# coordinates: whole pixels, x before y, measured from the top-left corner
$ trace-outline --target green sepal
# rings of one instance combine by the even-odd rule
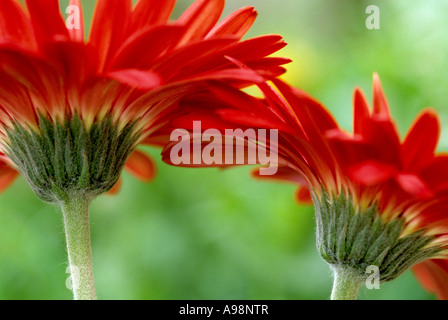
[[[354,271],[362,282],[370,276],[365,272],[369,266],[375,266],[379,268],[381,282],[391,281],[417,263],[436,256],[443,248],[430,243],[435,239],[431,236],[424,235],[422,231],[418,231],[403,237],[405,222],[401,217],[388,222],[383,221],[376,205],[372,205],[364,211],[356,210],[351,199],[344,194],[337,197],[331,197],[324,192],[321,198],[313,197],[315,206],[317,229],[317,248],[323,259],[336,268],[341,268]]]
[[[39,115],[39,131],[24,127],[17,123],[7,133],[9,142],[6,148],[6,153],[17,166],[27,180],[38,197],[47,202],[64,202],[70,194],[84,194],[93,197],[108,191],[115,185],[130,154],[134,151],[136,142],[141,134],[135,130],[135,123],[128,124],[123,130],[118,131],[118,125],[108,116],[101,121],[95,123],[87,130],[81,118],[77,115],[63,121],[54,123],[45,116]]]

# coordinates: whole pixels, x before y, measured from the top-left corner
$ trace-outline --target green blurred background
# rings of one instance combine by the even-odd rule
[[[101,196],[91,206],[93,259],[98,295],[100,299],[328,299],[332,283],[330,270],[315,249],[315,229],[313,208],[299,205],[293,200],[294,186],[256,181],[249,178],[249,167],[220,171],[216,169],[186,169],[170,167],[159,161],[160,149],[147,149],[158,160],[158,175],[154,183],[144,184],[125,174],[123,188],[118,196]],[[245,5],[253,5],[259,10],[259,17],[248,37],[271,33],[282,34],[290,45],[279,55],[294,58],[285,79],[310,93],[326,104],[345,128],[351,129],[352,114],[351,103],[353,87],[361,86],[370,99],[372,72],[379,73],[393,113],[403,134],[423,107],[432,106],[441,112],[442,124],[447,124],[448,52],[448,3],[442,1],[372,0],[368,1],[352,0],[228,0],[225,15]],[[65,286],[68,275],[61,213],[59,208],[40,202],[21,177],[8,191],[0,195],[0,299],[72,299],[71,293]],[[394,281],[383,285],[380,290],[361,289],[360,299],[435,299],[421,288],[410,271]],[[377,4],[381,11],[381,30],[368,30],[365,26],[367,5]],[[179,0],[173,18],[178,17],[193,1]],[[89,22],[95,1],[83,1]],[[445,129],[440,146],[441,151],[448,149],[448,137]],[[62,1],[64,10],[68,1]]]

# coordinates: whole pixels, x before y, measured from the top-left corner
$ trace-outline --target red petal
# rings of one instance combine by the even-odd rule
[[[130,67],[146,69],[153,67],[153,61],[166,52],[167,49],[175,46],[183,34],[184,28],[180,26],[168,25],[162,25],[145,31],[133,34],[130,38],[125,41],[121,48],[116,54],[111,62],[111,68],[126,68]]]
[[[352,167],[373,159],[375,159],[375,154],[372,154],[372,149],[359,135],[351,136],[339,129],[326,131],[325,136],[331,148],[333,154],[337,160],[338,165],[343,170],[345,175],[349,171],[350,171]]]
[[[288,58],[276,57],[265,57],[263,58],[257,59],[245,62],[247,66],[251,69],[271,72],[273,75],[270,77],[276,77],[275,74],[280,73],[280,74],[284,73],[285,69],[279,66],[283,65],[288,64],[292,62],[292,60]]]
[[[99,66],[99,71],[103,70],[104,67],[110,57],[111,53],[115,52],[123,42],[125,40],[126,30],[132,7],[132,0],[98,0],[96,4],[95,11],[90,34],[90,44],[98,50]]]
[[[15,170],[6,166],[4,166],[4,167],[0,169],[0,192],[2,192],[10,186],[14,181],[18,175],[19,173]]]
[[[305,204],[309,205],[313,204],[313,202],[310,191],[308,187],[302,186],[297,189],[296,196],[297,201],[301,204]]]
[[[373,114],[377,115],[378,116],[382,119],[390,119],[390,113],[388,103],[385,96],[384,92],[382,88],[380,80],[378,75],[375,73],[373,76]]]
[[[148,182],[154,178],[155,174],[155,165],[152,159],[144,153],[140,151],[136,150],[131,155],[128,159],[125,166],[126,170],[139,179],[143,181]]]
[[[231,80],[244,83],[245,85],[252,84],[262,83],[266,80],[255,71],[249,69],[249,70],[240,69],[236,68],[232,69],[228,69],[215,71],[201,74],[196,77],[192,77],[191,80],[198,80],[196,81],[203,80]]]
[[[273,117],[267,118],[261,116],[238,110],[230,109],[220,109],[215,112],[224,120],[232,123],[236,123],[244,126],[253,128],[253,127],[269,129],[273,129],[280,130],[287,133],[294,134],[294,132],[287,126],[283,123],[277,120]]]
[[[30,98],[35,108],[39,111],[44,113],[48,112],[51,116],[57,116],[64,112],[63,106],[66,104],[64,91],[65,89],[61,84],[63,81],[60,70],[51,65],[47,62],[31,54],[27,54],[19,51],[6,50],[0,50],[0,69],[28,89]]]
[[[185,25],[187,29],[180,43],[180,44],[184,44],[194,40],[202,38],[206,36],[208,32],[210,32],[219,19],[224,9],[224,0],[198,0],[190,6],[178,20],[181,25]]]
[[[401,188],[411,195],[420,199],[427,199],[433,196],[433,194],[424,181],[417,176],[413,174],[408,174],[400,173],[395,176],[395,181],[399,184]]]
[[[447,214],[448,210],[447,194],[437,199],[437,202],[434,202],[429,206],[422,211],[419,211],[417,215],[412,219],[413,221],[412,223],[418,228],[429,230],[433,228],[439,230],[443,229],[448,230],[448,218]],[[446,230],[445,233],[446,236]]]
[[[191,92],[195,92],[195,88],[190,81],[184,81],[186,82],[181,82],[170,85],[162,86],[150,91],[146,94],[135,100],[129,105],[121,115],[122,119],[134,119],[142,116],[149,111],[153,111],[153,109],[160,109],[158,108],[150,108],[148,111],[148,106],[154,106],[156,107],[160,105],[166,108],[176,102],[182,97]]]
[[[289,182],[299,185],[308,185],[307,181],[306,181],[301,173],[297,170],[284,166],[279,166],[276,173],[273,175],[261,175],[259,170],[261,168],[257,168],[250,173],[255,178],[265,180],[274,180],[278,181]]]
[[[370,146],[372,156],[380,162],[388,162],[398,167],[402,165],[401,148],[400,139],[395,124],[390,120],[383,120],[376,117],[364,122],[362,136],[366,143]]]
[[[75,29],[70,29],[68,30],[70,37],[73,41],[80,42],[84,42],[84,21],[82,5],[81,0],[70,0],[70,6],[74,6],[78,7],[80,15],[80,27],[79,29],[73,28]]]
[[[36,114],[35,116],[34,108],[30,100],[28,90],[24,86],[17,82],[15,78],[8,75],[2,74],[0,78],[0,104],[4,110],[11,116],[15,118],[15,120],[33,125],[37,125]]]
[[[0,0],[0,42],[10,42],[15,44],[19,44],[31,50],[36,49],[37,46],[30,21],[21,5],[16,0]]]
[[[438,143],[440,134],[440,127],[439,118],[436,112],[432,110],[426,110],[419,115],[409,131],[402,145],[402,156],[404,169],[409,171],[414,170],[432,159]]]
[[[354,132],[355,134],[359,134],[364,131],[363,130],[363,125],[366,120],[370,118],[370,113],[367,101],[363,93],[359,88],[355,89],[354,98]]]
[[[329,130],[337,129],[339,126],[329,111],[320,103],[312,98],[311,96],[304,92],[290,86],[277,79],[273,79],[274,82],[290,104],[296,116],[307,133],[318,133],[322,135]],[[323,138],[315,140],[323,141]]]
[[[160,85],[162,80],[158,75],[152,72],[148,71],[144,71],[136,69],[128,69],[124,70],[120,70],[108,73],[106,76],[116,80],[122,83],[130,86],[134,88],[145,90],[149,90],[154,88]]]
[[[281,36],[277,35],[265,35],[246,40],[238,43],[234,45],[234,48],[230,49],[226,52],[226,55],[236,59],[236,60],[243,61],[252,60],[265,57],[274,53],[285,47],[287,45]]]
[[[234,12],[226,18],[210,32],[207,36],[207,38],[211,38],[222,37],[232,35],[236,36],[240,39],[244,36],[251,27],[256,20],[257,14],[253,7],[244,7]]]
[[[166,78],[170,77],[174,74],[178,75],[181,72],[186,73],[186,69],[188,75],[211,70],[204,62],[218,55],[220,64],[229,63],[225,59],[221,49],[227,47],[235,42],[235,39],[210,39],[195,43],[179,48],[172,52],[164,55],[153,64],[152,69],[161,74]],[[212,69],[216,68],[216,62],[213,60]],[[192,70],[189,73],[188,70]]]
[[[180,79],[200,73],[218,69],[231,68],[234,64],[226,57],[230,57],[243,63],[247,61],[257,61],[277,51],[286,45],[280,36],[265,36],[240,42],[233,38],[215,38],[193,43],[179,48],[163,57],[158,61],[154,62],[153,70],[157,71],[166,78],[171,78]]]
[[[328,143],[325,138],[325,132],[329,130],[337,129],[338,125],[326,108],[318,102],[313,99],[307,94],[288,85],[278,80],[274,79],[273,81],[289,103],[293,111],[297,122],[299,122],[308,139],[309,143],[315,148],[317,157],[323,159],[333,172],[333,156]]]
[[[131,23],[130,32],[136,32],[137,30],[156,25],[166,22],[170,17],[175,5],[176,0],[139,0],[135,6],[132,15],[132,19]]]
[[[386,181],[393,177],[397,171],[396,167],[392,166],[388,164],[378,162],[373,160],[370,160],[350,167],[348,173],[351,179],[352,179],[356,182],[366,186],[372,186]]]
[[[412,269],[413,272],[425,289],[432,293],[435,293],[438,299],[443,300],[448,300],[448,266],[447,261],[433,259],[431,260],[425,261],[414,266]]]
[[[61,14],[58,0],[26,0],[27,5],[29,10],[32,24],[37,38],[42,44],[45,42],[57,40],[68,40],[69,38],[68,31],[66,27],[65,22]]]
[[[237,109],[255,113],[256,112],[264,117],[268,117],[273,115],[271,111],[266,106],[262,101],[235,88],[225,84],[217,83],[209,87],[210,92],[211,91],[212,95],[207,95],[206,97],[217,101],[224,102]],[[216,102],[212,101],[207,101],[211,105],[216,105]],[[277,121],[282,121],[277,116]]]
[[[448,155],[439,155],[429,162],[425,167],[418,175],[431,186],[431,189],[435,191],[448,190]]]
[[[223,120],[215,115],[211,111],[205,110],[196,110],[196,112],[192,112],[186,115],[180,116],[173,119],[171,123],[173,127],[181,129],[189,130],[193,130],[193,126],[194,122],[200,122],[202,130],[212,129],[216,129],[224,132],[225,129],[232,128],[233,124]]]
[[[120,176],[120,178],[117,182],[113,187],[113,188],[106,193],[109,195],[114,195],[118,194],[121,189],[122,185],[122,179]]]

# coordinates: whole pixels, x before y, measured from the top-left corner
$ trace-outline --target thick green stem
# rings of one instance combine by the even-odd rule
[[[360,288],[362,281],[353,269],[342,266],[334,266],[333,264],[332,269],[334,273],[334,279],[333,288],[331,296],[331,300],[356,300],[359,288]]]
[[[68,255],[72,280],[74,300],[95,300],[97,299],[94,281],[92,263],[90,238],[89,215],[89,210],[90,198],[83,194],[73,194],[68,200],[61,203],[63,213]]]

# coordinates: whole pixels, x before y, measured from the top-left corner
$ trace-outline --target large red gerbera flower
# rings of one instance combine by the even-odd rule
[[[278,130],[278,141],[263,139],[256,142],[278,155],[278,169],[274,175],[268,176],[261,174],[259,168],[253,173],[256,177],[289,181],[299,185],[298,197],[301,201],[310,199],[309,189],[315,206],[318,226],[318,247],[322,256],[332,267],[335,272],[335,285],[334,298],[354,298],[359,286],[369,276],[365,270],[370,266],[377,266],[381,281],[391,281],[412,266],[417,276],[428,289],[436,292],[439,298],[448,298],[448,221],[446,195],[447,175],[438,173],[448,165],[447,157],[436,152],[440,128],[437,114],[431,109],[424,110],[417,118],[405,138],[401,140],[390,112],[378,77],[374,75],[374,110],[370,109],[361,91],[356,88],[354,98],[354,133],[350,134],[341,129],[326,108],[307,94],[273,78],[279,94],[266,84],[259,85],[264,94],[265,99],[258,99],[224,85],[217,85],[211,88],[213,95],[198,95],[183,102],[187,113],[174,121],[173,126],[193,130],[192,121],[200,121],[203,132],[210,128],[215,128],[225,133],[224,128],[234,129],[265,128]],[[164,149],[164,162],[182,166],[172,159],[172,151],[178,144],[174,142]],[[337,291],[340,287],[347,288],[354,287],[353,291]],[[200,114],[196,111],[202,104],[204,112]],[[196,166],[210,166],[210,163],[201,163]],[[250,141],[246,141],[246,148],[250,149]],[[192,135],[190,142],[196,142]],[[208,143],[202,141],[204,148]]]
[[[88,219],[88,206],[93,197],[112,189],[118,180],[124,166],[139,177],[148,180],[153,177],[154,167],[150,159],[135,148],[142,143],[162,145],[167,141],[163,127],[174,116],[180,99],[207,86],[209,82],[226,83],[235,88],[240,88],[263,81],[263,76],[277,76],[285,71],[281,66],[289,60],[267,57],[286,45],[280,36],[272,35],[241,41],[256,19],[256,11],[251,7],[242,8],[218,23],[224,7],[224,0],[197,0],[177,21],[169,21],[176,0],[139,0],[134,6],[132,0],[98,0],[88,40],[84,40],[84,26],[80,0],[70,0],[70,17],[65,21],[61,14],[58,0],[26,0],[26,8],[17,0],[1,0],[0,5],[0,150],[3,157],[24,175],[36,194],[45,201],[58,203],[63,207],[70,264],[72,268],[78,267],[79,282],[75,287],[75,298],[96,298],[91,267]],[[0,187],[4,187],[13,180],[15,172],[2,163],[0,167]],[[253,70],[239,68],[237,61],[248,64]]]
[[[239,87],[261,80],[258,74],[237,68],[227,57],[243,61],[261,73],[278,75],[285,71],[280,65],[289,62],[285,59],[266,57],[285,45],[280,36],[264,36],[244,41],[240,41],[256,19],[256,11],[251,7],[242,8],[217,24],[224,6],[224,0],[197,0],[176,22],[168,20],[175,4],[175,0],[140,0],[134,7],[131,0],[97,0],[89,41],[84,41],[81,1],[71,0],[72,7],[79,8],[80,28],[68,29],[59,9],[58,0],[26,0],[28,11],[16,0],[5,0],[0,3],[0,118],[3,145],[8,139],[7,130],[13,128],[15,123],[39,131],[40,116],[47,118],[53,123],[62,122],[76,115],[80,117],[87,130],[107,117],[121,128],[137,120],[134,130],[140,132],[138,141],[160,143],[155,134],[159,125],[168,117],[177,100],[184,95],[195,90],[197,84],[205,80],[228,81]],[[155,171],[149,158],[137,150],[127,161],[127,168],[141,178],[150,179]]]

